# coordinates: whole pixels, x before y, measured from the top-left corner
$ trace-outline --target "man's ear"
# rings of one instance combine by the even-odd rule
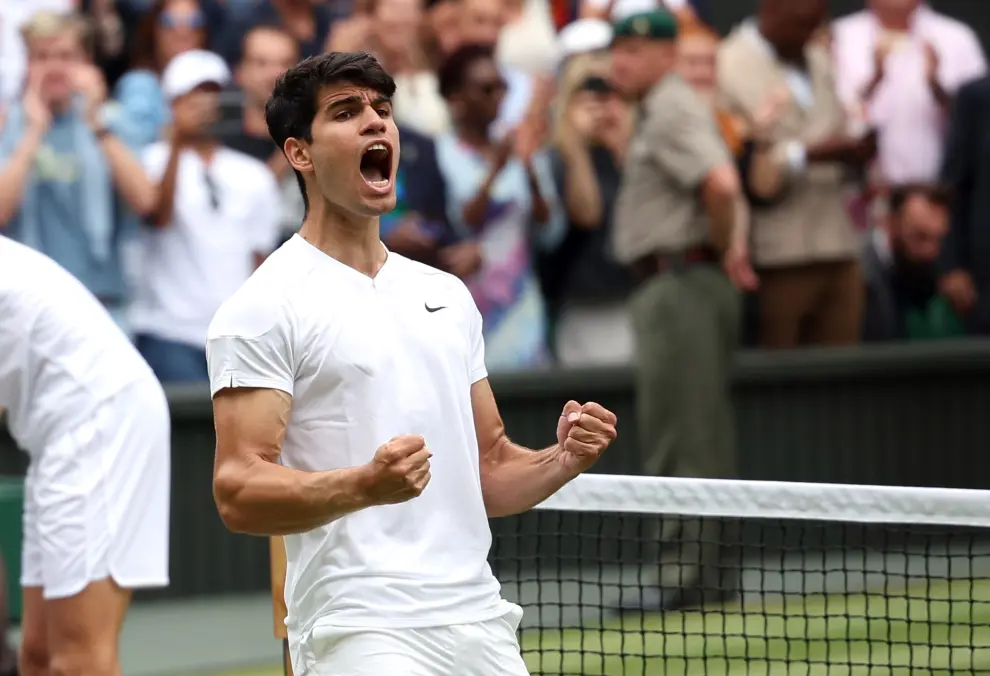
[[[295,138],[290,138],[285,141],[283,148],[287,160],[293,169],[302,173],[312,172],[313,167],[308,144]]]

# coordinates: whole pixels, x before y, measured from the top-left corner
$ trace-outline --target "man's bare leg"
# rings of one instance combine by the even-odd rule
[[[42,588],[38,587],[24,587],[22,591],[22,611],[21,634],[19,657],[19,664],[20,676],[48,676],[50,659],[49,649],[46,609]]]
[[[46,604],[48,639],[50,658],[50,676],[122,676],[119,661],[119,637],[125,615],[131,599],[131,591],[118,586],[111,578],[90,583],[81,593],[68,598],[48,600]]]

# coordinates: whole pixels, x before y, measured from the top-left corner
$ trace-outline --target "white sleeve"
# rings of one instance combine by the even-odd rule
[[[293,395],[295,364],[293,345],[294,327],[284,302],[261,301],[235,296],[221,307],[210,325],[206,349],[212,396],[225,388],[246,387],[277,389]]]
[[[469,292],[465,286],[464,290],[467,297],[467,308],[469,312],[469,347],[470,353],[469,360],[469,377],[472,384],[488,377],[485,361],[485,348],[483,334],[483,321],[482,316]]]
[[[141,163],[148,177],[151,181],[156,183],[162,180],[166,168],[170,150],[169,146],[161,142],[157,142],[144,149],[141,154]]]

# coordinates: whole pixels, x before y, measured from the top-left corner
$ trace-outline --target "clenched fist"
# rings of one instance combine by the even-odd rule
[[[597,461],[601,454],[617,436],[616,427],[617,419],[615,414],[596,403],[589,402],[582,405],[572,400],[565,405],[557,424],[557,436],[559,452],[558,460],[576,474],[583,472],[592,466]]]
[[[372,503],[377,505],[402,503],[420,495],[431,478],[429,458],[433,455],[426,447],[423,437],[416,435],[403,435],[392,439],[378,448],[373,459],[369,464],[371,480],[367,492]]]

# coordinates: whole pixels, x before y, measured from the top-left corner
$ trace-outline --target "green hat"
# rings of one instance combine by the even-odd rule
[[[631,14],[613,22],[613,41],[626,37],[638,37],[656,40],[672,40],[677,37],[678,23],[674,15],[667,10],[658,8],[653,10]]]

